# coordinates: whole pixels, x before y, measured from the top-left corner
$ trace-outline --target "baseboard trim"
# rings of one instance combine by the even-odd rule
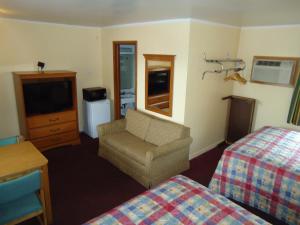
[[[220,144],[226,140],[222,139],[212,144],[200,149],[200,150],[197,151],[192,153],[192,154],[189,155],[189,158],[190,160],[201,155],[210,150],[216,147]]]

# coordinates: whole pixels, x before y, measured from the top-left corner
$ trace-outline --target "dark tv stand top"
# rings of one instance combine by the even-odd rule
[[[13,75],[21,77],[23,79],[37,79],[54,78],[75,77],[77,72],[65,70],[50,70],[48,71],[23,71],[13,72]]]

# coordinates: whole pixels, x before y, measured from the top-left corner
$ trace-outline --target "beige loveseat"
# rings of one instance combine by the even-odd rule
[[[99,140],[99,148],[98,155],[108,160],[125,173],[132,177],[147,188],[149,188],[189,168],[189,147],[192,141],[189,128],[175,123],[159,119],[139,111],[128,110],[125,119],[113,121],[114,122],[98,126]]]

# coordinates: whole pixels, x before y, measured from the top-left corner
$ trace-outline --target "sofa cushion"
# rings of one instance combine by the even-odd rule
[[[126,114],[126,130],[137,137],[141,138],[143,140],[145,139],[146,135],[150,122],[152,119],[152,118],[140,112],[134,110],[128,109],[127,113]]]
[[[160,146],[171,142],[182,137],[183,126],[181,125],[166,121],[156,119],[152,119],[148,130],[147,133],[145,140],[146,141],[155,145]]]
[[[106,136],[106,137],[102,139],[102,141],[113,147],[117,151],[121,152],[141,164],[145,165],[146,161],[146,152],[149,151],[153,151],[156,147],[155,145],[148,143],[133,135],[126,131],[116,133],[112,135]]]

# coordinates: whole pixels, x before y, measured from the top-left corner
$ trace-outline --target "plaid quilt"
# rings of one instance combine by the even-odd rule
[[[119,206],[104,214],[86,223],[86,225],[101,225],[99,224],[112,225],[122,224],[131,225],[135,224],[146,225],[157,225],[161,224],[180,225],[205,224],[209,225],[218,224],[238,225],[243,224],[270,224],[235,204],[219,194],[213,193],[203,186],[196,182],[184,176],[179,175],[170,179],[166,182],[153,189],[146,192]]]
[[[227,197],[238,201],[259,209],[278,218],[288,224],[300,224],[300,132],[293,131],[281,128],[265,127],[241,139],[229,147],[225,150],[209,185],[210,189]]]

